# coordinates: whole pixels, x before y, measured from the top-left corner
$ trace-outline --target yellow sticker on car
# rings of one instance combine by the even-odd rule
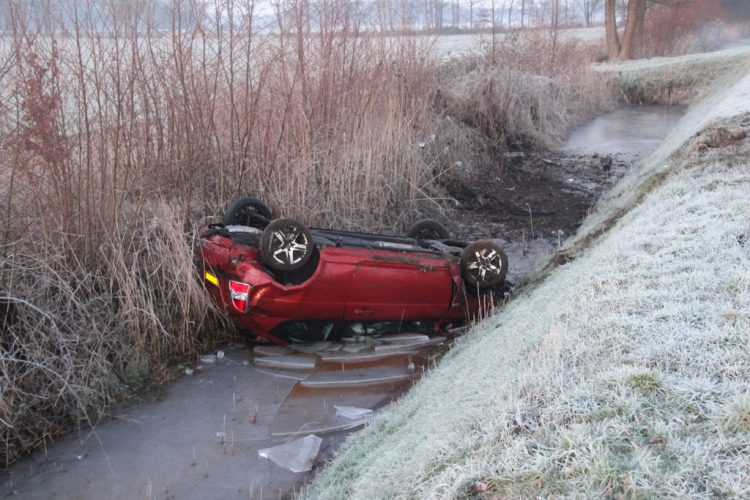
[[[205,277],[206,281],[207,281],[215,286],[218,286],[219,284],[218,278],[213,274],[209,272],[205,272]]]

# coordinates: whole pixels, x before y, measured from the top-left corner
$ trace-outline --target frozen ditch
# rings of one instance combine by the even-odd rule
[[[631,163],[656,148],[661,141],[676,125],[686,111],[685,106],[643,106],[624,108],[599,116],[587,124],[576,129],[567,140],[563,150],[575,154],[584,154],[604,156],[615,156],[624,161]]]
[[[445,347],[448,339],[412,334],[372,341],[357,339],[341,344],[319,343],[292,351],[279,347],[259,346],[253,351],[237,348],[204,356],[201,363],[171,385],[165,398],[118,412],[116,418],[92,429],[62,438],[2,474],[0,491],[28,498],[118,498],[146,497],[205,498],[276,498],[289,495],[310,477],[308,470],[322,464],[331,456],[348,432],[364,427],[372,417],[372,410],[383,409],[405,392]],[[519,165],[518,171],[537,175],[541,168],[551,183],[537,186],[534,193],[549,199],[546,188],[573,193],[610,187],[634,159],[656,146],[681,117],[683,109],[631,108],[603,116],[574,132],[562,153],[572,160]],[[538,240],[525,241],[485,222],[478,230],[510,235],[507,242],[513,276],[531,271],[553,252],[560,236],[553,224],[547,227],[537,219]],[[605,172],[600,163],[600,157],[613,157],[613,166]]]
[[[286,498],[308,480],[313,469],[329,459],[347,433],[367,425],[376,413],[400,397],[447,346],[447,338],[413,334],[401,334],[367,338],[351,338],[342,343],[320,342],[292,350],[279,346],[258,345],[254,348],[226,347],[216,353],[204,354],[190,367],[184,367],[164,398],[116,412],[115,418],[89,430],[66,436],[0,474],[0,493],[29,498]]]

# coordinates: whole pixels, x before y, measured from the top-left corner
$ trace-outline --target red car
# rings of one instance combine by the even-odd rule
[[[216,301],[243,327],[253,333],[277,343],[335,340],[362,329],[379,332],[389,328],[412,331],[427,331],[460,324],[478,312],[481,298],[503,286],[507,270],[507,257],[501,248],[493,241],[480,241],[470,244],[450,240],[446,229],[436,221],[424,220],[413,225],[406,238],[335,230],[308,228],[299,221],[284,218],[273,220],[269,208],[256,198],[244,197],[236,200],[227,209],[222,224],[215,224],[202,228],[196,250],[207,289]]]

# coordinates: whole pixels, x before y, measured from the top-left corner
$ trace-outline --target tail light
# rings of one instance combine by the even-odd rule
[[[229,280],[229,286],[230,296],[232,303],[236,310],[243,313],[246,311],[248,304],[249,292],[251,288],[251,285],[245,283]]]

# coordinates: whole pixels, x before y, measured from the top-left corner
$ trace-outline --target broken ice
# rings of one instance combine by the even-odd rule
[[[258,453],[259,457],[270,460],[281,467],[296,473],[310,471],[318,454],[322,439],[315,435],[311,434],[303,438],[292,441],[276,446],[259,450]]]
[[[372,409],[347,406],[333,406],[337,411],[337,415],[340,415],[344,417],[352,420],[365,418],[370,417],[373,413]]]

